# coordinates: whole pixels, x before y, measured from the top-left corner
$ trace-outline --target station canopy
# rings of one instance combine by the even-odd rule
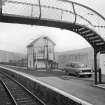
[[[98,13],[94,10],[88,7],[81,4],[79,4],[75,2],[63,0],[2,0],[2,14],[3,16],[7,16],[22,17],[34,19],[37,19],[51,21],[61,23],[65,25],[65,23],[69,24],[69,26],[72,26],[73,24],[73,28],[71,28],[71,30],[82,35],[93,47],[99,50],[101,50],[105,48],[105,19],[102,15]]]

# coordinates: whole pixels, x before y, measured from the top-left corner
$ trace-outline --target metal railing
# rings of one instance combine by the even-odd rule
[[[85,26],[90,28],[95,31],[104,39],[105,35],[105,18],[100,14],[94,10],[88,7],[78,3],[70,1],[65,2],[66,0],[62,1],[64,0],[32,0],[2,0],[2,14],[5,15],[5,14],[25,17],[32,18],[44,19],[57,21],[71,23],[85,25]]]

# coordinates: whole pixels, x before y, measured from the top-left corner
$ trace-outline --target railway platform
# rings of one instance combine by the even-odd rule
[[[71,96],[75,97],[75,99],[81,100],[81,101],[89,103],[92,105],[105,105],[105,98],[104,100],[105,94],[105,90],[97,87],[93,85],[94,83],[94,82],[85,78],[77,78],[72,76],[68,77],[64,77],[66,76],[62,73],[57,73],[60,75],[51,74],[53,75],[46,73],[48,74],[42,72],[38,72],[25,70],[16,68],[11,68],[14,70],[19,73],[23,74],[28,77],[32,78],[34,80],[40,81],[42,83],[46,84],[46,85],[51,87],[51,88],[61,92],[62,93],[68,95],[66,96]]]

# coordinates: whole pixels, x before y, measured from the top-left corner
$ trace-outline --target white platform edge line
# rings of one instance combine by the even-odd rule
[[[93,85],[100,88],[105,89],[105,87],[98,85]]]
[[[72,95],[67,93],[68,92],[64,92],[64,91],[60,89],[60,90],[48,84],[38,80],[33,76],[22,72],[20,71],[15,71],[17,70],[13,71],[15,70],[7,67],[0,66],[2,68],[9,70],[18,74],[26,77],[32,80],[37,82],[38,83],[51,89],[69,98],[77,102],[82,103],[82,105],[94,105],[88,102],[78,98]]]

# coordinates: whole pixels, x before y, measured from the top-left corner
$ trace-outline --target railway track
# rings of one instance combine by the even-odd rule
[[[2,77],[1,82],[3,84],[3,88],[4,86],[6,91],[7,92],[9,97],[11,98],[11,103],[13,104],[5,104],[8,105],[46,105],[43,101],[33,94],[22,85],[16,81],[11,79],[11,78],[6,75],[2,74],[2,75],[1,79]],[[1,77],[1,73],[0,75]]]
[[[2,81],[0,79],[0,105],[15,105],[9,96],[9,95],[4,86]]]

